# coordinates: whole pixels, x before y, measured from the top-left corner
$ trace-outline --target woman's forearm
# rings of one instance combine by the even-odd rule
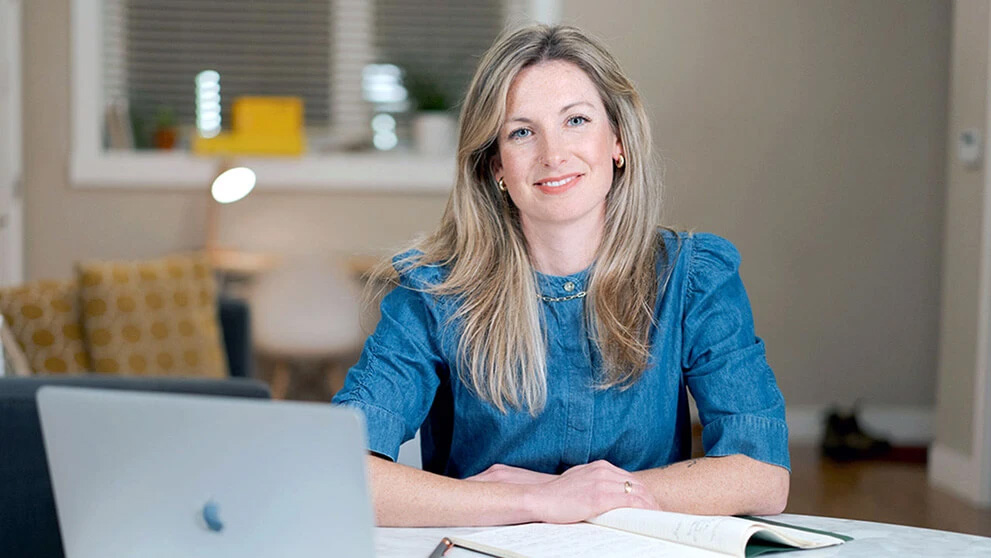
[[[585,520],[615,508],[626,507],[655,509],[659,506],[646,486],[633,475],[604,461],[577,466],[560,475],[548,475],[500,465],[466,480],[453,479],[401,465],[375,457],[368,457],[370,482],[377,521],[380,526],[465,526],[498,525],[532,522],[571,523]]]
[[[634,473],[651,491],[663,511],[708,515],[771,515],[783,512],[787,502],[791,474],[784,468],[759,461],[743,455],[732,455],[723,457],[707,457],[679,462],[665,467],[646,470]]]
[[[423,527],[434,526],[473,526],[515,524],[536,520],[528,504],[526,486],[506,483],[472,482],[454,479],[398,464],[370,455],[368,460],[371,489],[377,524],[381,526]]]

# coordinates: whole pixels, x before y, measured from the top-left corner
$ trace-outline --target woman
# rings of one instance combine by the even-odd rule
[[[637,92],[606,49],[574,28],[535,26],[502,36],[483,58],[465,98],[460,121],[457,180],[438,230],[392,261],[398,286],[382,300],[379,324],[334,402],[363,410],[368,423],[372,494],[380,526],[494,525],[535,521],[577,522],[618,507],[652,508],[700,514],[774,514],[784,510],[790,477],[783,400],[765,358],[763,343],[755,337],[749,304],[738,274],[739,256],[730,243],[711,235],[681,235],[657,228],[660,200],[648,122]],[[706,458],[690,460],[690,429],[686,387],[698,402]],[[424,471],[394,464],[400,443],[411,438],[421,429]]]

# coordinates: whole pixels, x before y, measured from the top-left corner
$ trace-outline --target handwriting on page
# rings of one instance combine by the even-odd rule
[[[730,517],[702,516],[626,508],[613,510],[590,520],[594,524],[666,540],[704,548],[723,554],[735,555],[742,541],[746,540],[750,522]]]
[[[695,520],[683,521],[675,525],[673,539],[687,542],[695,546],[709,546],[717,539],[717,535],[720,531],[719,528],[724,522],[718,519],[714,520],[710,518],[700,518]]]
[[[710,558],[724,555],[705,550],[688,547],[626,532],[584,524],[557,525],[551,524],[526,524],[476,533],[462,538],[511,551],[527,556],[537,558],[605,558],[637,556],[653,558],[677,557],[694,558]]]

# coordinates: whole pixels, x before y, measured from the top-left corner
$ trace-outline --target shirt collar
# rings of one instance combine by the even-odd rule
[[[563,297],[573,295],[581,291],[586,290],[592,266],[573,274],[562,276],[550,275],[535,271],[535,275],[538,291],[540,295],[551,297]]]

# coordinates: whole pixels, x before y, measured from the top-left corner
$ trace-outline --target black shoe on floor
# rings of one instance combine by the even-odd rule
[[[849,461],[878,458],[891,451],[891,445],[887,440],[872,435],[864,431],[860,426],[856,416],[857,409],[856,405],[850,413],[845,413],[834,407],[827,416],[825,430],[821,446],[823,455],[836,461]]]

